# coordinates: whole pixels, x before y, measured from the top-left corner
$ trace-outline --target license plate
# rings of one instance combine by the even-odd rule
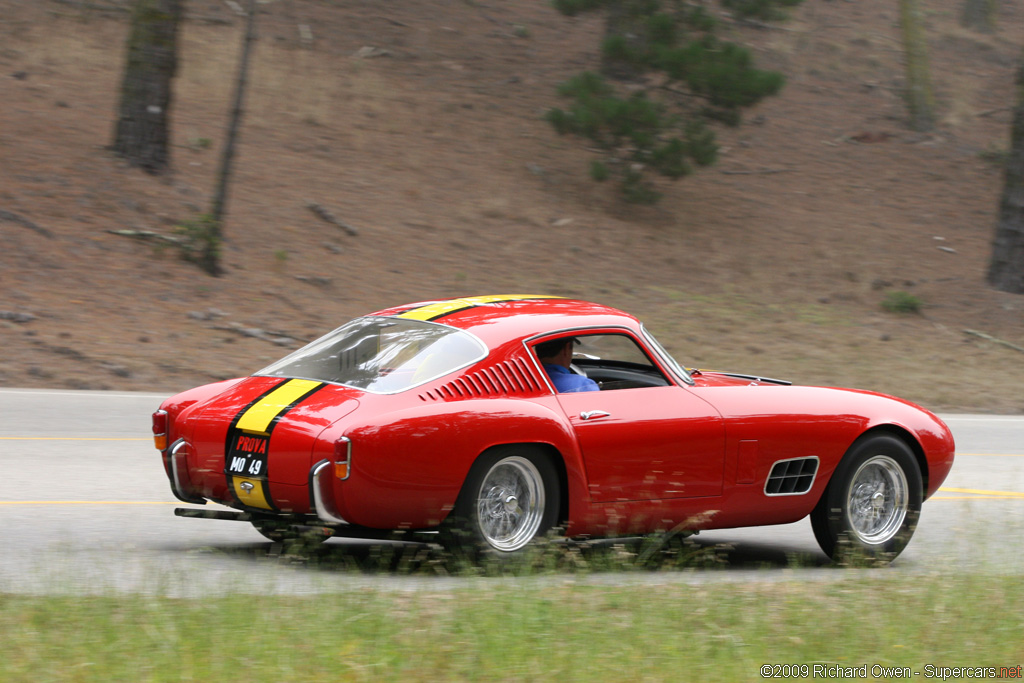
[[[253,478],[267,478],[267,456],[269,437],[257,436],[245,434],[238,434],[234,439],[226,460],[226,473]]]

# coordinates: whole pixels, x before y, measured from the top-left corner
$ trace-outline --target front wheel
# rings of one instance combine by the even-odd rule
[[[511,554],[524,548],[535,538],[554,526],[560,505],[558,475],[549,457],[531,448],[510,446],[495,449],[481,456],[470,470],[450,519],[445,526],[445,536],[449,544],[466,549],[491,550],[503,555]]]
[[[837,467],[820,501],[811,514],[812,529],[822,550],[834,560],[861,558],[888,563],[906,547],[915,530],[923,499],[923,486],[920,468],[914,455],[902,440],[888,435],[877,435],[856,442]]]

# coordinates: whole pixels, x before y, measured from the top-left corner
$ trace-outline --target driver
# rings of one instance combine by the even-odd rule
[[[567,337],[546,342],[536,345],[535,350],[539,359],[558,393],[596,391],[600,390],[599,385],[594,381],[582,375],[573,373],[570,369],[574,344],[579,343],[575,337]]]

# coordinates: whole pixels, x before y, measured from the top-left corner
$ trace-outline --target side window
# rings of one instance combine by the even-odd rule
[[[545,362],[545,368],[549,373],[564,374],[566,370],[570,373],[583,376],[597,383],[598,388],[603,391],[670,385],[669,381],[632,337],[625,334],[608,333],[604,334],[581,334],[575,337],[571,358],[567,369],[551,368],[549,363]],[[581,382],[574,382],[562,380],[554,385],[575,385]],[[535,347],[539,355],[542,344]]]

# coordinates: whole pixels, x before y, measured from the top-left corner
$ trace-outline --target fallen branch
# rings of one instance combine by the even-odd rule
[[[965,328],[964,333],[970,335],[975,336],[1012,349],[1022,353],[1024,353],[1024,347],[999,339],[985,333]]]
[[[21,216],[5,210],[0,210],[0,220],[5,220],[19,224],[51,240],[54,236],[50,231],[36,224],[32,221]]]
[[[106,12],[112,12],[129,13],[132,9],[127,6],[116,5],[112,4],[100,4],[85,2],[78,0],[53,0],[55,3],[73,6],[82,10],[86,10]]]
[[[750,26],[758,29],[767,30],[775,30],[791,32],[800,32],[801,29],[787,27],[771,24],[748,18],[734,18],[733,20],[736,24]]]
[[[778,169],[744,170],[733,170],[721,169],[720,172],[727,175],[750,175],[761,174],[766,175],[790,172],[795,172],[794,169],[784,169],[780,168]]]
[[[37,319],[33,314],[13,311],[0,311],[0,320],[10,321],[16,323],[27,323]]]
[[[409,25],[393,19],[389,18],[385,16],[378,16],[377,18],[381,19],[396,26],[405,27],[408,29]]]
[[[183,246],[187,242],[183,238],[164,234],[146,230],[134,230],[124,229],[122,230],[106,230],[110,234],[124,236],[144,240],[166,242],[178,246]]]
[[[332,282],[332,278],[319,276],[312,276],[296,275],[294,279],[320,287],[329,287]]]
[[[358,236],[359,232],[355,227],[338,219],[325,208],[314,202],[308,202],[306,207],[323,220],[336,226],[342,229],[352,236]]]
[[[186,14],[184,18],[188,21],[200,22],[208,24],[223,25],[231,25],[234,23],[231,19],[210,15],[202,15]]]
[[[1004,106],[980,112],[975,116],[980,117],[986,117],[994,114],[1012,110],[1014,108],[1010,106]]]
[[[249,328],[237,323],[232,323],[228,325],[213,325],[209,327],[212,329],[230,332],[245,337],[252,338],[264,341],[280,346],[294,346],[302,341],[282,333],[269,332],[259,328]]]

